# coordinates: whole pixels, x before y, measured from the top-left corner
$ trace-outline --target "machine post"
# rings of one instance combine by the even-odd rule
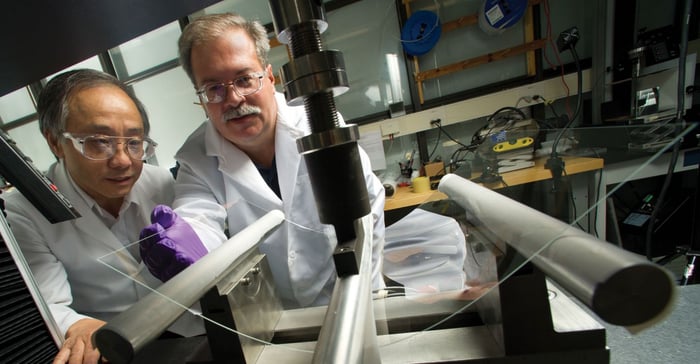
[[[348,85],[342,53],[332,50],[323,50],[321,34],[327,27],[321,1],[297,0],[293,1],[269,1],[278,40],[282,43],[287,44],[292,55],[291,61],[282,67],[280,72],[287,102],[291,105],[304,104],[312,133],[298,140],[297,145],[306,162],[321,222],[334,226],[340,247],[335,251],[334,258],[337,273],[340,277],[359,273],[360,267],[361,247],[356,243],[354,221],[370,213],[370,204],[357,143],[359,131],[356,125],[346,125],[341,122],[333,98],[347,91]]]

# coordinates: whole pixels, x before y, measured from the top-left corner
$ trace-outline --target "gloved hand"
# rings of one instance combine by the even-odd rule
[[[143,229],[140,234],[140,253],[143,261],[153,275],[164,282],[168,280],[207,254],[207,250],[190,225],[180,217],[169,207],[165,205],[157,205],[150,216],[152,224]]]

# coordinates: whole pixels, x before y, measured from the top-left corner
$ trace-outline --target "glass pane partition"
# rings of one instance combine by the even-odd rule
[[[659,264],[605,239],[605,230],[613,227],[605,222],[608,198],[625,185],[647,174],[649,169],[673,154],[674,147],[692,131],[693,125],[671,125],[674,130],[656,143],[637,148],[641,139],[657,132],[659,125],[643,125],[576,129],[561,136],[556,146],[557,158],[552,159],[552,143],[539,141],[516,156],[495,152],[500,142],[474,152],[481,161],[472,160],[469,168],[448,169],[435,189],[418,196],[420,202],[399,220],[387,226],[382,257],[384,287],[372,287],[371,310],[351,320],[374,322],[370,335],[377,334],[376,341],[360,344],[364,351],[377,350],[382,363],[461,361],[522,357],[537,363],[561,357],[571,362],[606,362],[609,357],[603,323],[625,327],[634,333],[652,325],[672,308],[675,285],[673,274]],[[333,315],[326,306],[336,292],[332,287],[336,278],[330,253],[335,249],[332,229],[311,228],[313,221],[286,216],[282,222],[268,226],[270,232],[243,239],[251,245],[251,251],[231,253],[224,260],[232,264],[215,277],[214,291],[199,281],[191,281],[183,288],[208,292],[185,302],[180,291],[176,297],[168,296],[160,305],[179,305],[184,317],[194,317],[218,328],[215,335],[212,330],[189,354],[198,359],[219,355],[244,357],[247,362],[312,363],[325,315]],[[244,212],[264,218],[271,209],[240,202],[222,204],[230,215]],[[270,244],[280,234],[296,237],[304,241],[285,246]],[[156,339],[136,354],[142,356],[167,343]],[[117,270],[119,252],[100,260]],[[234,238],[252,226],[227,226]],[[521,161],[522,168],[499,170],[511,160]],[[548,135],[555,141],[560,132],[543,130],[537,137]],[[552,178],[552,165],[563,167],[560,175]],[[369,223],[359,235],[372,235]],[[298,263],[310,268],[300,270],[288,269]],[[209,265],[205,271],[216,272],[220,268]],[[358,307],[364,304],[359,298],[351,298]],[[212,304],[221,304],[222,309],[210,310]]]

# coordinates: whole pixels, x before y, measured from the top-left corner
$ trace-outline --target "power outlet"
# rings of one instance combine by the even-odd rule
[[[392,120],[386,120],[380,124],[381,134],[386,137],[394,134],[398,134],[400,131],[399,125],[398,121]]]
[[[526,85],[518,88],[516,93],[519,100],[527,104],[538,103],[544,102],[540,99],[535,100],[535,99],[531,98],[536,95],[543,95],[543,88],[539,85]]]

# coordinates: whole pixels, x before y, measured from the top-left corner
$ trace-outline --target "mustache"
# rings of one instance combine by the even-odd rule
[[[230,109],[225,112],[223,116],[224,120],[228,120],[254,114],[261,114],[261,109],[260,107],[244,104],[236,108]]]

